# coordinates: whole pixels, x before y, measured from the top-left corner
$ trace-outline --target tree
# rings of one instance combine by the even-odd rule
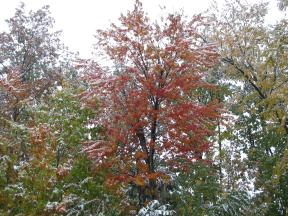
[[[52,32],[54,20],[50,15],[49,7],[45,6],[37,11],[31,11],[27,14],[23,3],[17,8],[14,16],[7,20],[9,31],[0,33],[0,78],[3,79],[6,75],[12,71],[17,72],[21,78],[21,82],[25,85],[28,83],[32,84],[40,80],[44,81],[41,89],[35,94],[30,95],[32,100],[35,102],[45,93],[49,93],[49,87],[53,86],[55,81],[59,78],[60,67],[65,58],[64,51],[65,53],[64,47],[60,42],[59,38],[60,32]],[[21,111],[21,107],[13,107],[13,120],[16,121]],[[1,96],[6,95],[3,92]]]
[[[218,101],[203,103],[199,100],[203,90],[216,90],[215,86],[204,81],[207,72],[217,61],[218,57],[213,44],[205,43],[197,32],[205,25],[202,16],[195,16],[187,22],[182,14],[170,14],[166,19],[162,18],[161,25],[156,22],[152,23],[144,12],[140,2],[136,0],[135,9],[120,17],[120,25],[112,24],[110,29],[105,31],[99,30],[96,36],[98,40],[97,46],[116,64],[116,69],[106,71],[96,64],[88,64],[85,79],[89,83],[90,89],[83,96],[83,103],[89,105],[95,95],[99,97],[102,116],[89,123],[93,125],[100,125],[104,126],[103,139],[86,143],[85,151],[98,167],[107,167],[114,170],[114,176],[110,176],[107,181],[112,184],[116,182],[129,183],[137,185],[138,191],[139,205],[142,206],[146,201],[157,199],[158,195],[157,190],[157,181],[169,179],[169,174],[175,170],[185,170],[189,164],[205,158],[205,154],[209,151],[210,144],[208,138],[212,133],[216,120],[220,117]]]
[[[232,1],[227,3],[223,17],[220,20],[215,17],[214,34],[214,38],[220,45],[219,49],[221,55],[222,61],[226,65],[225,71],[227,78],[242,82],[244,83],[243,93],[249,98],[249,102],[254,100],[255,109],[259,109],[262,114],[263,120],[269,120],[281,130],[287,134],[286,112],[285,101],[282,97],[287,86],[287,75],[286,71],[287,51],[285,47],[287,43],[287,27],[285,19],[271,29],[265,26],[264,18],[267,13],[267,3],[248,5],[243,4],[238,0],[235,5]]]
[[[39,103],[43,95],[47,95],[51,92],[51,88],[56,82],[60,80],[60,66],[66,61],[64,53],[66,53],[63,46],[60,42],[59,37],[60,32],[55,32],[52,30],[54,22],[53,18],[50,16],[49,7],[45,6],[37,11],[31,11],[27,14],[23,3],[17,8],[14,16],[7,20],[8,27],[8,31],[0,33],[0,86],[1,110],[0,117],[5,124],[11,120],[18,123],[24,123],[29,117],[27,114],[27,107],[34,106]],[[24,141],[21,141],[21,151],[18,151],[22,160],[27,160],[28,156],[26,150],[26,145]],[[3,131],[7,130],[3,126]],[[19,139],[22,134],[18,134]]]
[[[94,117],[96,108],[93,110],[81,107],[79,99],[79,93],[84,90],[71,85],[67,82],[63,81],[62,89],[56,91],[48,97],[37,107],[27,109],[28,121],[21,124],[5,120],[11,125],[9,129],[10,135],[7,139],[0,139],[1,164],[0,175],[0,198],[1,214],[47,215],[68,213],[73,212],[83,212],[92,214],[103,210],[105,213],[117,210],[111,208],[115,201],[115,197],[109,194],[109,190],[103,190],[102,178],[98,172],[97,177],[93,172],[93,168],[90,162],[81,151],[83,141],[88,139],[88,135],[94,138],[97,137],[97,128],[87,128],[86,123],[87,119]],[[17,160],[17,154],[20,150],[14,145],[21,141],[25,141],[27,145],[26,151],[30,159],[24,162]],[[21,83],[21,75],[13,74],[18,83]],[[15,92],[11,91],[9,96],[13,97]],[[104,205],[103,209],[99,208],[99,204]],[[23,88],[31,85],[22,85]]]
[[[49,193],[53,190],[57,167],[54,165],[59,163],[72,156],[67,157],[68,152],[74,154],[76,143],[79,147],[85,132],[80,123],[87,121],[87,114],[84,109],[80,111],[72,96],[55,92],[55,84],[60,85],[60,81],[64,79],[59,68],[65,65],[65,71],[69,71],[70,63],[66,62],[65,50],[58,37],[60,32],[53,32],[52,28],[54,21],[50,14],[48,5],[36,11],[25,12],[24,4],[22,4],[11,19],[7,20],[9,30],[0,34],[0,140],[1,164],[0,177],[1,191],[0,202],[1,214],[42,214],[45,206],[50,197]],[[73,110],[77,110],[73,120],[64,117],[60,123],[44,114],[45,99],[50,105],[51,111],[60,112],[72,116]],[[70,107],[63,108],[50,98],[62,97],[61,101],[71,100],[65,104]],[[61,141],[54,139],[59,131],[61,132]],[[70,135],[76,126],[79,134]],[[47,118],[54,120],[52,124]],[[63,147],[67,152],[63,154]],[[70,144],[68,148],[67,141]]]
[[[58,31],[52,32],[54,20],[50,15],[49,6],[45,6],[37,11],[30,11],[29,14],[26,13],[24,3],[22,3],[19,8],[17,8],[14,16],[6,21],[9,28],[9,32],[2,32],[0,35],[0,45],[1,49],[0,56],[0,74],[4,74],[11,69],[19,71],[23,81],[34,80],[45,77],[51,77],[57,65],[59,66],[59,58],[64,46],[60,42],[59,38],[60,32]]]
[[[234,154],[240,156],[240,155],[247,156],[247,159],[242,159],[244,166],[239,170],[243,175],[242,182],[248,175],[251,182],[254,176],[255,189],[261,192],[256,196],[258,200],[258,206],[262,206],[264,210],[262,214],[272,215],[285,215],[287,211],[286,197],[284,193],[287,176],[286,172],[282,166],[281,173],[274,168],[285,160],[288,132],[287,111],[287,100],[285,96],[287,92],[287,20],[283,19],[278,23],[272,26],[267,26],[264,21],[265,16],[267,13],[267,3],[261,3],[249,5],[237,0],[235,1],[227,1],[225,7],[220,11],[214,11],[214,21],[213,30],[210,32],[209,39],[218,43],[221,57],[222,70],[225,75],[226,82],[230,82],[239,87],[234,90],[234,97],[231,101],[231,112],[238,117],[232,129],[230,144],[238,146],[238,150]],[[274,181],[273,178],[281,179],[281,181]],[[232,169],[236,170],[234,164]],[[272,184],[277,182],[280,184]]]

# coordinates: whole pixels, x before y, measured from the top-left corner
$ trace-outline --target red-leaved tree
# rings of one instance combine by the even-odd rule
[[[151,22],[144,12],[140,2],[137,0],[133,11],[128,11],[127,15],[121,15],[119,25],[112,24],[110,29],[105,31],[99,30],[96,36],[98,40],[98,48],[106,54],[115,64],[114,68],[104,70],[95,64],[87,63],[85,78],[91,87],[82,97],[83,103],[95,105],[95,97],[99,99],[100,112],[97,119],[89,123],[95,126],[100,125],[104,128],[102,138],[85,143],[85,151],[98,167],[110,167],[114,175],[109,177],[108,182],[112,183],[125,182],[136,184],[139,188],[139,201],[141,206],[145,201],[157,198],[157,181],[167,178],[169,171],[174,169],[183,170],[191,163],[203,158],[203,154],[209,150],[210,144],[208,138],[212,133],[214,124],[219,116],[219,105],[216,100],[205,104],[198,99],[204,91],[216,91],[216,87],[204,81],[209,69],[214,66],[218,58],[214,45],[203,42],[198,32],[205,25],[202,16],[194,16],[190,21],[186,21],[182,14],[171,14],[160,23]]]

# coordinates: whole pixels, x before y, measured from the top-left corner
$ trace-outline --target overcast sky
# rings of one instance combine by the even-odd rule
[[[22,0],[25,4],[27,10],[33,9],[34,10],[46,5],[50,5],[51,12],[56,21],[55,30],[63,30],[62,37],[63,42],[73,51],[79,51],[81,57],[91,57],[92,45],[95,41],[93,36],[96,30],[105,28],[112,22],[116,21],[121,12],[125,12],[133,8],[134,0]],[[205,10],[209,7],[211,0],[142,0],[144,8],[153,19],[161,14],[160,6],[166,6],[167,11],[176,11],[182,8],[187,15],[199,13]],[[4,20],[13,16],[16,8],[20,5],[21,0],[0,0],[0,30],[6,29]],[[276,7],[276,0],[271,0],[270,12],[267,20],[270,23],[279,18],[280,14]],[[246,0],[247,2],[253,3],[259,0]],[[225,0],[215,0],[221,4]]]

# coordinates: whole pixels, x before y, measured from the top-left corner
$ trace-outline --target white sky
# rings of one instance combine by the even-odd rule
[[[50,10],[56,22],[55,26],[55,30],[63,30],[62,37],[63,42],[73,51],[79,51],[81,57],[91,57],[92,47],[95,41],[93,36],[96,30],[99,29],[107,28],[110,23],[116,21],[122,11],[124,13],[128,10],[132,9],[134,4],[134,0],[22,0],[25,3],[27,11],[31,9],[35,10],[45,5],[50,5]],[[186,15],[192,15],[204,11],[209,7],[211,0],[142,0],[145,11],[154,19],[161,14],[160,6],[166,6],[167,11],[175,11],[183,8]],[[15,8],[20,5],[21,0],[4,0],[0,0],[0,31],[4,30],[6,25],[4,20],[13,16],[15,12]],[[270,10],[268,18],[268,22],[271,23],[280,17],[280,13],[276,7],[276,0],[270,0],[271,2]],[[259,0],[245,0],[250,4]],[[220,3],[225,0],[215,0]]]

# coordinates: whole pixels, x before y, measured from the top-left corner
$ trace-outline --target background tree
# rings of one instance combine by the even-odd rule
[[[232,128],[232,139],[229,144],[241,146],[235,153],[242,156],[241,160],[245,165],[238,171],[239,175],[243,173],[242,181],[244,181],[248,175],[250,183],[255,175],[256,180],[254,185],[256,190],[263,191],[259,195],[259,201],[258,205],[266,206],[262,208],[262,214],[275,215],[279,215],[286,214],[286,196],[279,191],[285,191],[285,186],[281,183],[278,185],[271,186],[275,175],[275,166],[286,157],[285,152],[287,141],[287,101],[285,96],[287,91],[287,48],[286,50],[287,27],[285,19],[272,26],[267,26],[264,22],[265,15],[267,14],[267,4],[263,3],[248,5],[239,1],[227,1],[226,5],[222,10],[214,11],[214,27],[210,39],[218,42],[222,61],[222,70],[225,75],[225,79],[235,85],[236,84],[230,110],[237,116],[237,120]],[[280,173],[281,178],[285,183],[286,174]],[[247,153],[248,158],[244,159]]]
[[[17,8],[14,16],[6,21],[10,31],[1,33],[0,38],[1,53],[0,56],[1,69],[0,67],[1,74],[4,74],[11,69],[19,71],[23,81],[34,80],[41,78],[51,78],[52,74],[56,72],[55,69],[59,64],[60,60],[59,60],[63,47],[59,39],[60,31],[52,31],[54,22],[54,20],[50,15],[49,6],[45,6],[37,11],[31,11],[27,14],[25,11],[24,3],[22,3],[19,8]]]
[[[59,36],[60,32],[53,32],[54,19],[50,16],[49,7],[45,6],[37,11],[31,11],[27,14],[23,3],[17,8],[14,16],[7,20],[8,27],[8,31],[0,33],[0,80],[1,114],[2,122],[13,121],[22,124],[29,119],[26,107],[33,106],[39,102],[42,96],[51,93],[51,87],[55,86],[55,82],[60,80],[60,67],[65,58],[64,51],[64,46],[60,43]],[[28,158],[26,142],[23,139],[19,153],[21,160],[27,160]],[[17,137],[21,137],[20,133]]]

